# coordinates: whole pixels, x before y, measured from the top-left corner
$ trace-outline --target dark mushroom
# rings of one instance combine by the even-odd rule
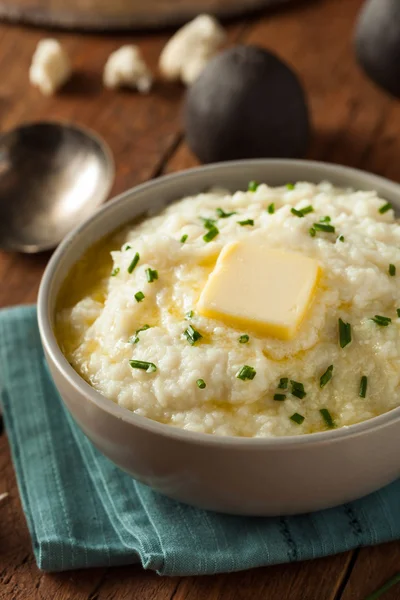
[[[356,54],[359,62],[371,79],[395,96],[400,96],[400,0],[368,0],[362,10],[356,27],[355,42]]]
[[[228,50],[218,55],[210,62],[188,90],[184,110],[186,138],[190,148],[203,163],[235,159],[266,157],[302,157],[306,151],[309,143],[310,131],[309,115],[304,91],[295,73],[280,59],[270,52],[258,47],[241,45]]]

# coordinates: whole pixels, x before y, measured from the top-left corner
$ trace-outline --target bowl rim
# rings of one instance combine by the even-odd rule
[[[400,406],[380,415],[359,423],[314,433],[264,438],[260,437],[221,436],[205,433],[185,430],[138,415],[108,399],[86,382],[71,366],[59,347],[51,324],[49,305],[52,278],[60,262],[75,240],[103,214],[112,210],[115,205],[124,201],[127,197],[151,188],[158,188],[168,181],[196,176],[201,172],[211,172],[240,167],[246,165],[252,167],[260,167],[270,164],[287,167],[311,167],[323,169],[328,180],[330,174],[335,175],[342,174],[362,178],[373,187],[383,185],[399,197],[400,208],[400,184],[380,176],[358,169],[337,164],[320,161],[288,159],[248,159],[244,160],[220,162],[188,169],[156,178],[135,186],[111,199],[65,237],[52,256],[46,268],[41,281],[38,296],[37,317],[43,348],[62,376],[74,390],[98,408],[116,418],[152,433],[184,442],[209,446],[238,447],[242,449],[261,448],[291,448],[295,446],[314,445],[335,442],[345,439],[352,438],[381,429],[400,420]]]

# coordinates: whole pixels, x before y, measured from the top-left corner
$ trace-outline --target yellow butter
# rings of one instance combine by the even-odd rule
[[[264,335],[285,339],[293,338],[310,306],[315,291],[320,269],[318,262],[300,254],[272,249],[265,243],[265,232],[258,232],[237,242],[228,244],[222,251],[215,267],[209,277],[200,297],[197,309],[204,316],[221,320],[229,326],[252,330]]]

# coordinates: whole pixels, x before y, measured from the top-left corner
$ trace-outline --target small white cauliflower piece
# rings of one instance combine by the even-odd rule
[[[124,45],[110,55],[104,68],[103,81],[106,88],[116,88],[126,86],[136,89],[141,93],[145,94],[149,92],[152,86],[153,78],[151,73],[143,59],[138,47],[134,45]]]
[[[173,37],[169,40],[163,49],[159,61],[159,68],[162,75],[166,80],[173,81],[181,79],[186,85],[190,85],[200,74],[206,65],[218,51],[226,39],[225,31],[214,17],[205,14],[200,15],[177,31]]]
[[[37,86],[44,95],[52,95],[68,80],[71,74],[71,66],[69,58],[66,52],[61,45],[56,39],[44,39],[39,42],[33,55],[29,73],[29,78],[32,85]]]

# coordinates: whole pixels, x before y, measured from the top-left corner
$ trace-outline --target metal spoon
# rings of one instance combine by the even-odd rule
[[[108,196],[114,177],[114,165],[111,153],[105,143],[89,130],[65,123],[40,122],[21,126],[0,136],[0,249],[33,253],[54,248],[70,230],[92,213]]]

